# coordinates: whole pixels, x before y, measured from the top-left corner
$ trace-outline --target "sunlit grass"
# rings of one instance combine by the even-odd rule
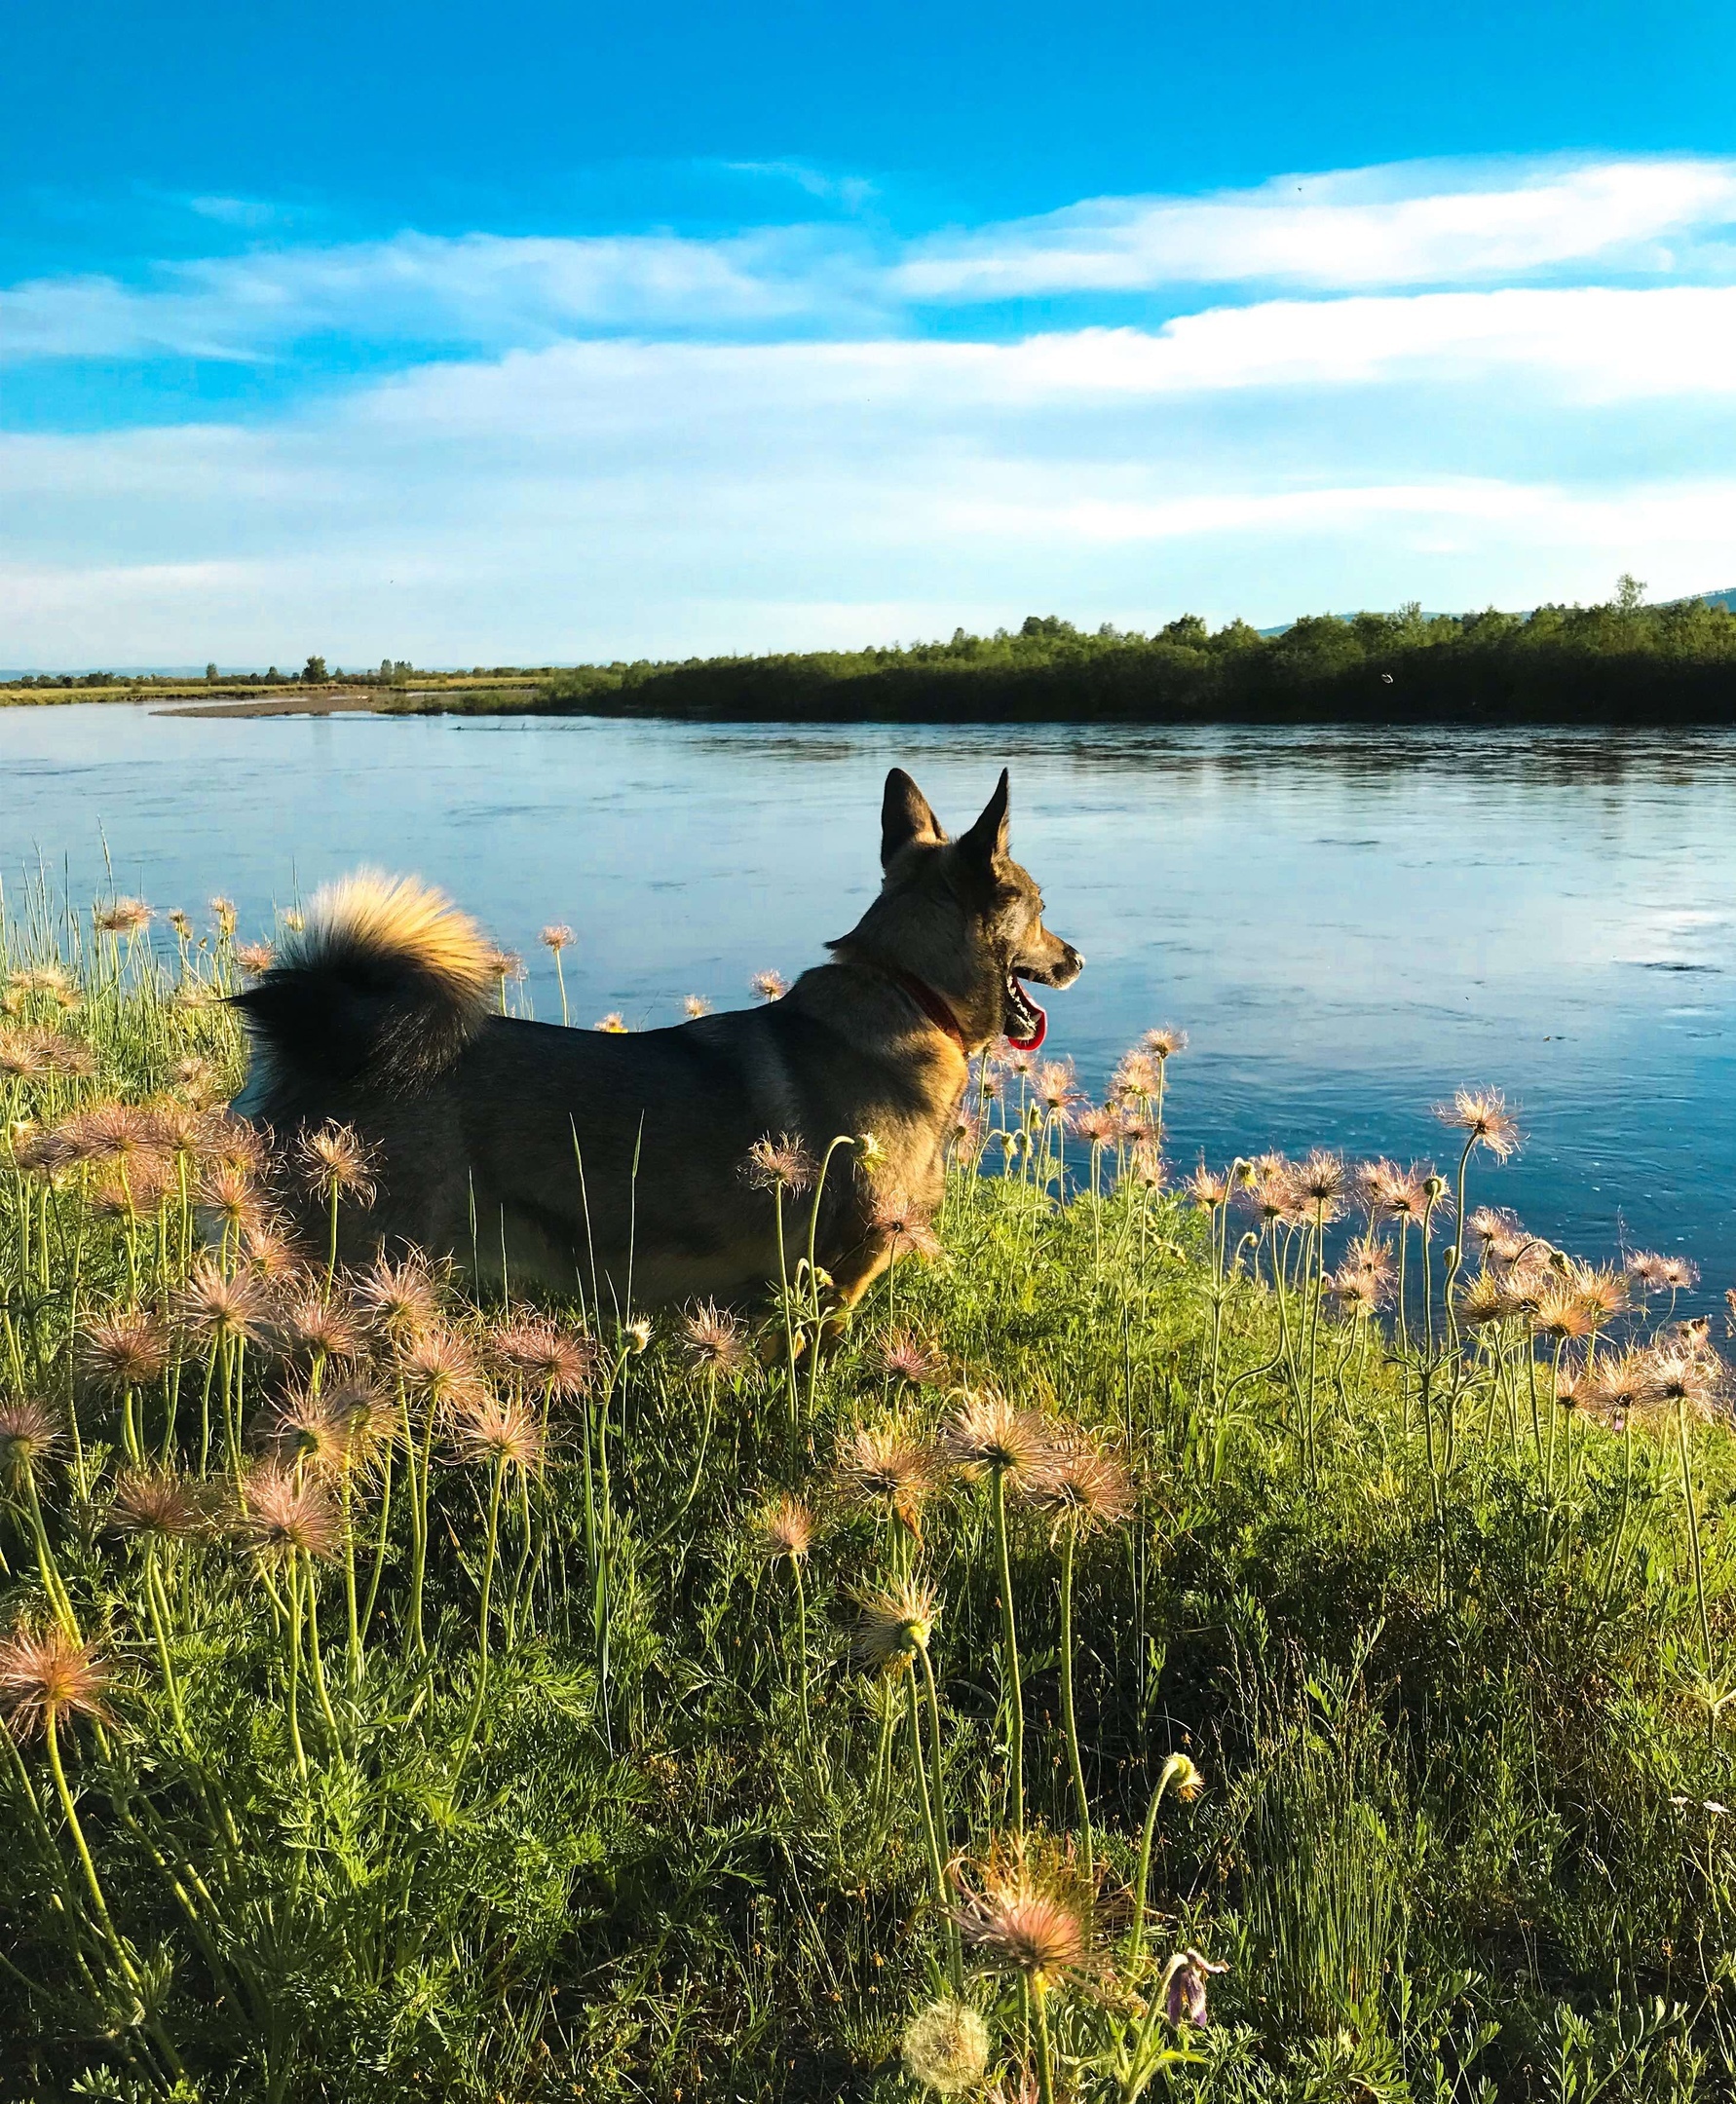
[[[1705,1324],[1676,1322],[1679,1259],[1599,1268],[1553,1249],[1495,1204],[1514,1113],[1488,1090],[1449,1097],[1442,1164],[1350,1166],[1324,1149],[1197,1170],[1176,1190],[1160,1161],[1163,1094],[1185,1084],[1185,1038],[1154,1032],[1093,1108],[1065,1065],[1010,1059],[980,1077],[938,1221],[884,1199],[909,1256],[827,1354],[828,1289],[808,1227],[816,1178],[876,1173],[869,1135],[768,1135],[756,1172],[779,1207],[789,1280],[763,1309],[637,1313],[477,1299],[441,1267],[413,1259],[345,1271],[329,1222],[367,1210],[375,1168],[363,1138],[329,1130],[274,1158],[224,1106],[243,1075],[230,992],[245,970],[232,908],[163,927],[127,900],[76,915],[39,894],[12,918],[0,957],[0,2095],[243,2098],[1041,2097],[1681,2097],[1729,2085],[1731,1466],[1724,1371]],[[285,1177],[317,1196],[327,1230],[296,1249],[278,1219]]]

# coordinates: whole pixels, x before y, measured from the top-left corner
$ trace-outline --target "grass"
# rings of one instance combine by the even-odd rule
[[[0,2096],[241,2099],[1044,2098],[1665,2100],[1730,2091],[1732,1445],[1711,1340],[1676,1324],[1669,1267],[1593,1272],[1487,1210],[1511,1129],[1498,1099],[1460,1099],[1442,1173],[1354,1175],[1327,1153],[1201,1173],[1172,1189],[1156,1166],[1158,1085],[1185,1085],[1185,1059],[1129,1060],[1114,1116],[1082,1114],[1064,1071],[993,1071],[938,1220],[826,1359],[813,1354],[828,1283],[808,1261],[802,1164],[785,1164],[788,1289],[750,1328],[724,1312],[602,1321],[593,1306],[486,1302],[422,1268],[354,1276],[277,1238],[254,1138],[219,1109],[240,1077],[234,917],[159,941],[122,906],[93,921],[36,900],[6,928],[0,1004]],[[298,1168],[334,1207],[365,1207],[371,1165],[338,1132]],[[855,1135],[827,1173],[870,1173]]]

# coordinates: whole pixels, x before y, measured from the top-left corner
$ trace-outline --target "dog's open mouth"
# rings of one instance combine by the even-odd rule
[[[1045,1011],[1029,995],[1015,972],[1009,968],[1005,976],[1003,1015],[1005,1035],[1009,1044],[1018,1051],[1033,1051],[1040,1046],[1046,1034],[1047,1020]]]

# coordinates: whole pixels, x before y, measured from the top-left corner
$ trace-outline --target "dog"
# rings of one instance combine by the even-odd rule
[[[1034,1050],[1047,1023],[1025,985],[1071,986],[1085,959],[1043,925],[1039,888],[1010,854],[1006,770],[974,825],[951,841],[912,777],[893,768],[885,783],[881,826],[882,889],[856,924],[782,996],[764,1006],[629,1035],[577,1031],[490,1013],[497,955],[472,920],[420,882],[364,871],[324,890],[258,983],[233,996],[251,1036],[251,1076],[237,1108],[268,1125],[282,1149],[327,1121],[345,1122],[376,1149],[379,1188],[371,1207],[342,1206],[339,1248],[346,1260],[412,1246],[484,1277],[507,1276],[584,1296],[616,1314],[699,1299],[743,1304],[779,1282],[779,1223],[773,1189],[752,1187],[742,1169],[756,1142],[790,1135],[818,1156],[841,1135],[857,1144],[836,1151],[814,1212],[814,1250],[843,1316],[886,1266],[899,1238],[894,1215],[926,1219],[938,1203],[971,1057],[1001,1036]],[[791,1244],[806,1252],[811,1202],[787,1199]]]

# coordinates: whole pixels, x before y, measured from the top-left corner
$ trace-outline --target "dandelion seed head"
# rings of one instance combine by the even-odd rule
[[[975,2088],[986,2075],[991,2048],[988,2027],[980,2012],[966,2004],[949,1999],[929,2004],[912,2018],[901,2037],[901,2059],[908,2077],[941,2096],[953,2096]]]

